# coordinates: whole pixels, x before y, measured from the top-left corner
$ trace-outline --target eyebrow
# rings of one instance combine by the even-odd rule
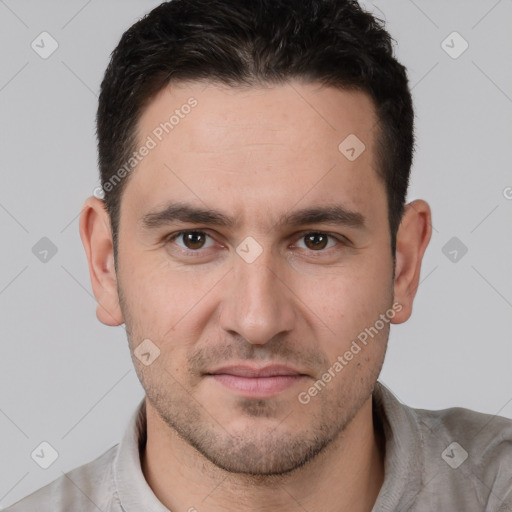
[[[177,222],[200,224],[228,228],[233,228],[238,223],[236,219],[216,210],[200,208],[184,203],[170,203],[163,209],[145,214],[142,218],[142,225],[147,231]],[[281,215],[278,220],[277,225],[290,226],[309,224],[330,224],[356,228],[365,228],[365,218],[361,213],[350,210],[340,205],[326,205],[306,208]]]

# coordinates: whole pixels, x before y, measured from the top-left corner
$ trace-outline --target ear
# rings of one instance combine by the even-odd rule
[[[87,258],[91,282],[94,294],[98,303],[96,313],[98,320],[106,325],[114,326],[121,325],[124,321],[119,302],[117,287],[117,278],[114,266],[114,260],[112,236],[110,220],[103,201],[95,197],[90,197],[85,201],[80,217],[80,234]]]
[[[402,323],[408,320],[412,312],[413,301],[419,284],[421,266],[423,255],[430,240],[432,231],[431,212],[429,204],[422,200],[416,200],[406,205],[397,234],[394,291],[394,301],[400,304],[402,308],[390,322],[397,324]]]

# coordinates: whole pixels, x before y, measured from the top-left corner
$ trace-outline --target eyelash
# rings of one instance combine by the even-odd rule
[[[323,235],[335,240],[344,247],[348,244],[348,240],[344,240],[343,237],[334,235],[330,233],[322,231],[314,231],[304,231],[300,233],[298,240],[302,239],[307,235],[314,234],[319,235]],[[165,243],[169,243],[173,242],[181,236],[185,234],[189,234],[191,233],[205,235],[211,238],[214,238],[205,231],[194,229],[190,230],[182,230],[167,236],[164,240]],[[199,249],[195,250],[189,249],[184,249],[180,247],[179,252],[188,256],[197,257],[203,256],[204,249]],[[333,247],[326,249],[321,249],[316,251],[312,250],[307,251],[311,253],[327,253],[329,249],[333,249]]]

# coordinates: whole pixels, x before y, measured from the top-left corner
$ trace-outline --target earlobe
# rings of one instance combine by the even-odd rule
[[[423,256],[430,240],[432,231],[431,212],[429,204],[422,200],[415,200],[407,205],[397,234],[394,291],[394,302],[402,305],[401,311],[393,318],[392,323],[402,323],[408,320],[412,312],[413,301],[418,287]]]
[[[80,218],[80,234],[87,258],[91,282],[94,294],[98,303],[97,308],[97,318],[106,325],[114,326],[121,325],[124,321],[120,307],[117,286],[117,278],[114,266],[114,259],[112,237],[109,217],[102,200],[95,197],[90,197],[85,201]]]

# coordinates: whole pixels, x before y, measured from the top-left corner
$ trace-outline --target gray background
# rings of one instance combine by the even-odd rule
[[[2,64],[0,70],[1,148],[0,224],[1,228],[0,302],[2,353],[0,360],[0,507],[7,506],[74,467],[94,459],[119,440],[128,418],[144,394],[132,366],[123,327],[109,328],[97,322],[86,262],[78,231],[78,217],[83,201],[98,184],[94,124],[98,89],[110,55],[123,32],[159,1],[54,1],[0,0],[0,36]],[[393,326],[387,358],[381,379],[402,401],[416,407],[435,409],[460,406],[512,418],[512,235],[512,30],[512,0],[448,1],[444,0],[378,1],[363,4],[384,19],[397,44],[397,56],[408,68],[415,102],[418,145],[408,200],[423,198],[432,206],[434,233],[425,257],[413,317],[405,325]],[[42,441],[50,443],[60,455],[48,469],[39,468],[30,455]],[[48,31],[60,46],[49,58],[43,60],[30,46],[42,31]],[[44,262],[31,250],[41,238],[48,237],[58,250]],[[455,59],[464,42],[457,36],[446,38],[456,30],[470,47]],[[462,256],[461,243],[468,249]]]

